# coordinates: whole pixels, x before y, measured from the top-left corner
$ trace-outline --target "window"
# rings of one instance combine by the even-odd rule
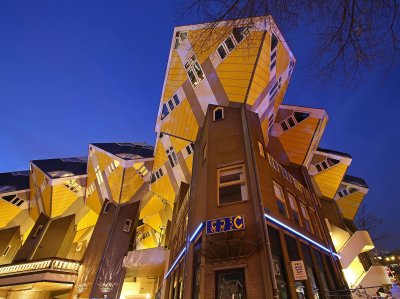
[[[216,271],[216,298],[238,298],[245,299],[246,297],[245,283],[244,274],[244,268],[238,269],[233,269],[221,271]]]
[[[278,39],[274,33],[272,33],[271,40],[271,51],[273,51],[276,47],[278,44]]]
[[[265,154],[264,147],[262,143],[263,142],[258,141],[258,146],[260,155],[264,158],[265,158]]]
[[[270,71],[271,71],[276,67],[277,53],[277,48],[276,50],[278,43],[278,39],[274,33],[272,33],[271,38],[271,42],[270,59]]]
[[[213,110],[213,121],[216,121],[224,119],[224,109],[222,107],[218,107]]]
[[[203,162],[206,160],[207,156],[207,144],[205,144],[203,148]]]
[[[288,192],[288,196],[289,198],[290,204],[292,211],[293,218],[295,223],[300,226],[302,225],[300,216],[298,207],[297,202],[295,197],[289,193]]]
[[[124,224],[123,229],[124,232],[128,232],[129,233],[131,228],[132,222],[132,220],[128,219],[126,219]]]
[[[40,233],[43,228],[43,225],[39,225],[36,230],[33,236],[33,238],[37,237]]]
[[[178,49],[181,44],[187,37],[187,32],[178,32],[180,31],[176,32],[175,39],[175,49]]]
[[[295,111],[293,114],[286,119],[280,123],[280,125],[283,131],[285,132],[291,128],[295,126],[309,117],[309,113]]]
[[[104,214],[109,212],[111,204],[111,202],[109,201],[107,201],[104,206],[103,211]]]
[[[3,256],[6,256],[11,248],[11,245],[8,245],[4,251],[3,254]]]
[[[269,102],[271,102],[274,98],[280,89],[281,88],[281,84],[282,78],[280,77],[275,83],[269,92]]]
[[[185,67],[187,74],[193,86],[194,87],[198,86],[204,79],[205,77],[200,65],[195,55],[194,55],[186,62]]]
[[[316,164],[315,165],[316,168],[318,172],[320,172],[340,163],[340,161],[336,159],[328,158],[327,159],[323,161]]]
[[[163,104],[163,107],[161,113],[161,120],[162,120],[168,116],[180,103],[180,100],[177,94],[174,94],[173,97],[172,97],[166,101],[167,102]]]
[[[304,221],[304,225],[307,230],[312,233],[313,231],[311,224],[309,215],[307,209],[304,204],[301,204],[301,208],[303,216]]]
[[[235,48],[249,33],[249,31],[247,27],[236,27],[238,28],[234,28],[232,34],[229,35],[221,44],[217,49],[217,52],[222,60],[226,58],[230,52],[232,52]]]
[[[178,160],[177,156],[172,146],[170,148],[166,150],[167,156],[170,164],[173,169],[179,162],[178,161]]]
[[[271,135],[273,129],[274,121],[274,117],[273,108],[268,117],[268,134]]]
[[[244,165],[237,165],[239,166],[234,166],[218,169],[218,204],[220,205],[232,203],[239,202],[247,200],[247,192],[245,176]]]
[[[341,197],[345,197],[345,196],[349,195],[349,193],[347,189],[345,188],[343,189],[339,191],[338,190],[338,195]]]
[[[273,182],[275,195],[278,208],[280,214],[285,217],[289,218],[288,215],[287,206],[286,208],[286,203],[283,190],[281,186],[275,182]]]
[[[238,44],[249,34],[249,30],[248,27],[237,27],[235,28],[234,28],[232,33],[234,37],[234,38]]]
[[[310,210],[310,215],[311,221],[318,237],[322,239],[322,235],[318,224],[317,222],[316,213],[312,210]]]
[[[99,165],[98,165],[96,166],[95,167],[95,171],[97,179],[99,185],[103,184],[104,180],[103,179],[102,173],[101,173]]]

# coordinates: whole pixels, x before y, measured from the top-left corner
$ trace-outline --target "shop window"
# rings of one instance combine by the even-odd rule
[[[260,155],[264,158],[265,158],[265,154],[264,147],[262,143],[263,142],[258,141],[258,147]]]
[[[319,287],[318,282],[316,279],[313,263],[309,246],[303,243],[301,243],[301,249],[303,253],[304,259],[304,264],[306,268],[307,276],[310,282],[312,293],[313,294],[312,298],[320,298],[318,293],[319,291]]]
[[[218,204],[220,205],[232,203],[239,202],[247,200],[247,192],[244,165],[239,165],[218,169]]]
[[[288,195],[290,203],[291,209],[292,209],[292,213],[294,221],[297,225],[302,226],[301,218],[300,216],[298,207],[297,202],[295,197],[289,193]]]
[[[245,281],[244,272],[243,267],[239,269],[235,269],[220,271],[216,271],[216,298],[239,298],[244,299],[246,298]]]
[[[312,233],[313,231],[311,224],[310,219],[307,208],[306,207],[304,204],[301,204],[301,208],[303,216],[304,224],[305,228],[310,232]]]
[[[131,219],[126,219],[124,224],[123,229],[124,232],[128,232],[129,233],[131,229],[132,221]]]
[[[278,208],[280,214],[285,217],[289,218],[288,215],[287,206],[286,208],[286,203],[283,190],[281,186],[275,182],[273,182],[276,201]]]
[[[224,119],[224,109],[222,107],[218,107],[213,110],[213,121],[216,121]]]

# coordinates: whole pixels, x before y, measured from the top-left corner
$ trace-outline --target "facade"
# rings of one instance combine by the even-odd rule
[[[249,20],[238,20],[233,27],[228,23],[219,23],[210,34],[203,24],[178,27],[174,30],[166,74],[156,124],[157,139],[154,147],[143,143],[95,143],[89,145],[87,158],[72,158],[31,161],[30,171],[0,174],[0,298],[123,298],[130,299],[153,298],[310,298],[357,298],[361,294],[352,290],[361,286],[374,293],[382,285],[388,282],[382,267],[372,265],[366,253],[374,247],[367,231],[357,231],[353,219],[368,189],[365,181],[345,174],[352,160],[349,155],[318,147],[328,120],[325,110],[283,104],[283,98],[292,74],[296,60],[271,17],[262,17]]]

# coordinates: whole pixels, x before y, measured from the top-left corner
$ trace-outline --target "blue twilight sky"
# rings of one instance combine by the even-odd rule
[[[0,148],[0,172],[29,169],[29,160],[80,155],[86,155],[89,142],[144,141],[153,144],[155,138],[154,127],[169,51],[174,26],[197,21],[195,16],[188,16],[185,20],[179,19],[178,3],[167,1],[114,1],[86,0],[33,1],[1,0],[0,6],[0,134],[2,142]],[[384,230],[392,236],[384,244],[389,248],[400,247],[400,210],[400,189],[397,185],[399,177],[400,162],[397,153],[400,143],[398,119],[400,86],[400,69],[398,65],[387,77],[380,68],[370,70],[355,86],[343,87],[335,79],[322,87],[309,75],[314,65],[310,57],[314,39],[306,25],[302,24],[299,30],[284,33],[297,60],[297,64],[284,103],[324,108],[328,112],[330,119],[320,146],[350,153],[354,158],[348,173],[365,178],[371,189],[366,199],[369,209],[385,220],[380,230]]]

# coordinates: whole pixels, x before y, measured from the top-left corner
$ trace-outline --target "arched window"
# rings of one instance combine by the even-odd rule
[[[224,109],[222,107],[218,107],[213,110],[213,121],[216,121],[224,119]]]

